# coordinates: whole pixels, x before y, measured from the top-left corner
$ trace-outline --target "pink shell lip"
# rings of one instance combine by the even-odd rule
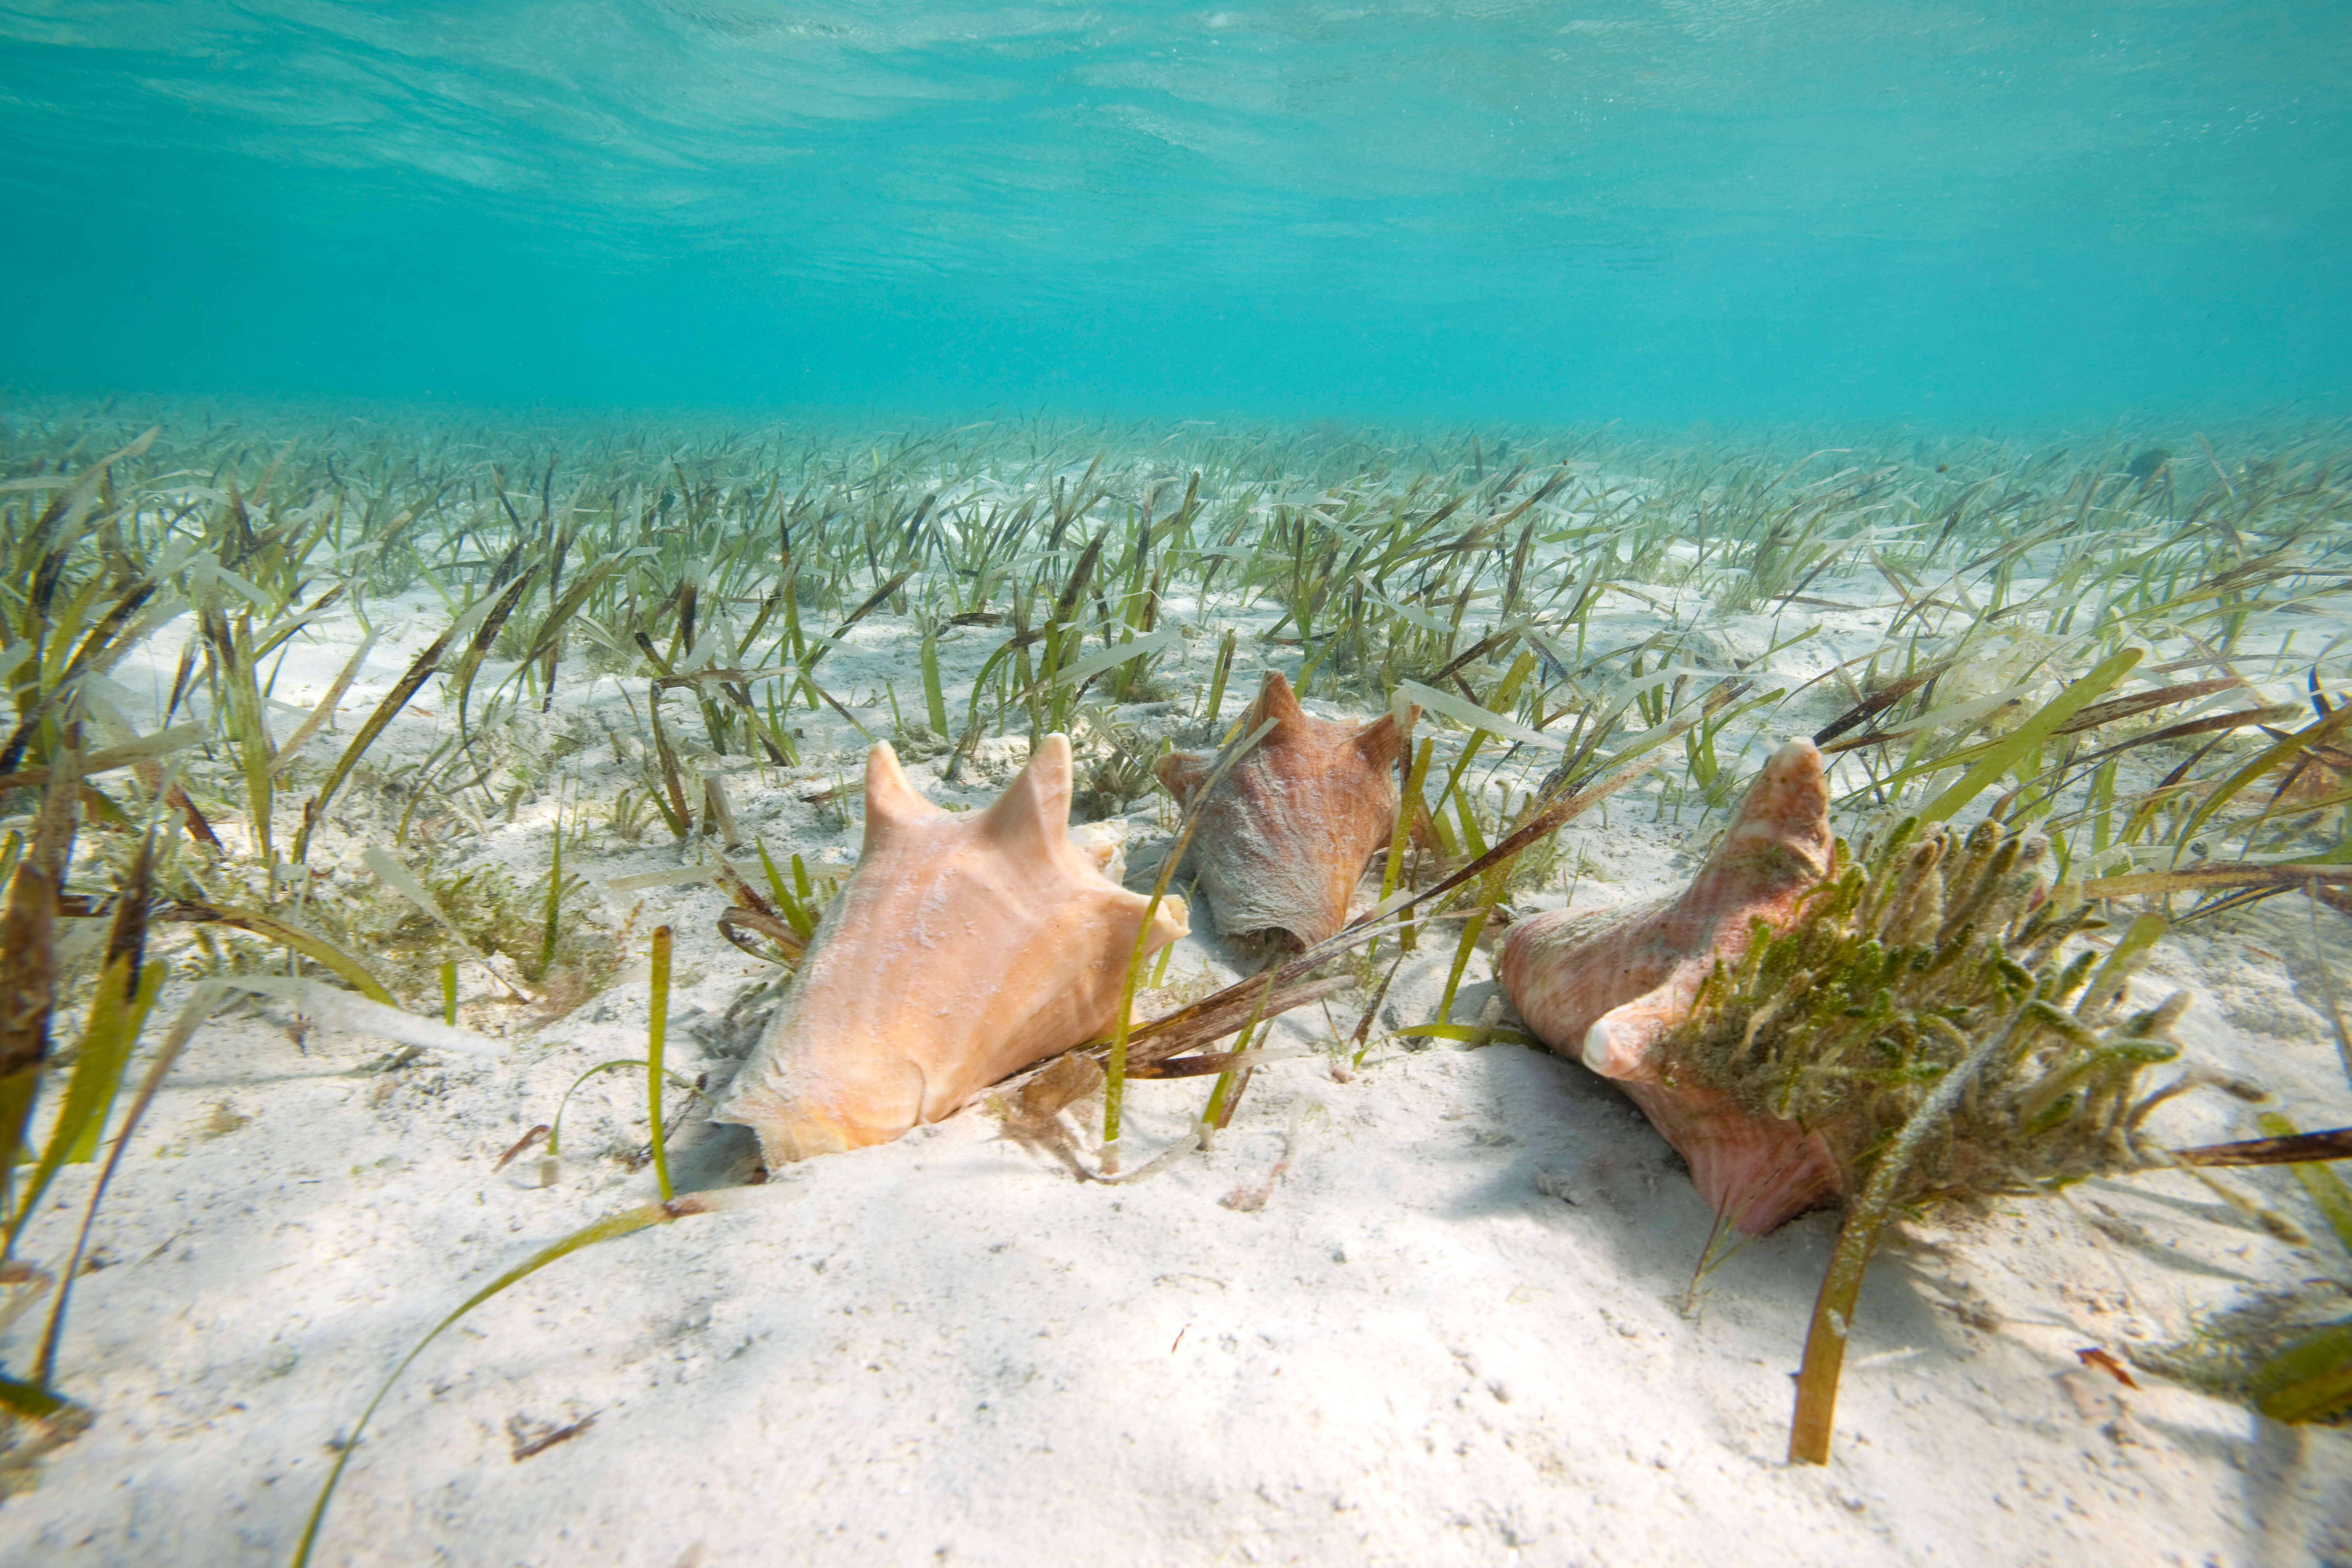
[[[1827,778],[1821,753],[1800,739],[1781,746],[1762,768],[1723,839],[1684,892],[1668,898],[1598,912],[1547,911],[1516,924],[1505,941],[1499,968],[1502,983],[1533,1034],[1621,1086],[1689,1163],[1695,1184],[1712,1207],[1748,1234],[1761,1234],[1838,1194],[1843,1173],[1825,1137],[1793,1122],[1747,1113],[1715,1089],[1675,1079],[1672,1064],[1660,1058],[1661,1038],[1684,1017],[1717,954],[1734,962],[1748,950],[1753,919],[1782,931],[1797,917],[1804,894],[1835,868]]]
[[[1068,831],[1072,755],[1065,735],[1044,739],[1019,777],[982,813],[946,813],[913,789],[887,743],[875,746],[867,762],[864,849],[858,866],[811,942],[775,1021],[713,1120],[753,1126],[770,1164],[886,1142],[952,1113],[989,1083],[1110,1029],[1148,900],[1110,881]],[[1187,933],[1183,901],[1170,897],[1156,910],[1143,947],[1148,955]]]
[[[1792,1121],[1746,1113],[1719,1092],[1692,1084],[1675,1088],[1654,1082],[1624,1081],[1621,1087],[1688,1163],[1694,1185],[1710,1209],[1747,1235],[1764,1235],[1839,1194],[1844,1189],[1840,1165],[1826,1138]]]

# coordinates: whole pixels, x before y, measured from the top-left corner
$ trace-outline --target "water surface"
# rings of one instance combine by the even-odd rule
[[[31,389],[244,392],[487,402],[974,408],[1040,404],[1150,413],[1746,420],[1823,417],[2013,423],[2170,407],[2342,402],[2352,324],[2339,275],[2352,226],[2352,33],[2334,4],[2000,4],[1876,0],[1209,5],[736,3],[299,4],[285,0],[25,4],[0,5],[0,182],[14,219],[0,277],[16,308],[0,381]]]

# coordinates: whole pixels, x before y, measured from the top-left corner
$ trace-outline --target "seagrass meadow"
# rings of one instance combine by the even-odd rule
[[[1903,426],[1706,430],[1116,422],[1001,410],[965,421],[555,414],[12,396],[0,405],[0,1142],[7,1198],[0,1310],[0,1557],[30,1563],[1640,1562],[1695,1548],[1784,1562],[2352,1562],[2352,1198],[2334,1166],[2352,1142],[2352,421],[2292,413],[1988,434]],[[1191,933],[1126,970],[1132,1016],[897,1141],[764,1169],[748,1131],[710,1121],[858,859],[868,750],[887,742],[917,790],[950,813],[984,808],[1054,733],[1073,749],[1073,818],[1130,890],[1188,900]],[[1496,944],[1539,911],[1635,907],[1691,882],[1768,758],[1794,739],[1823,754],[1837,861],[1787,920],[1704,974],[1665,1039],[1687,1083],[1821,1138],[1836,1174],[1819,1209],[1755,1237],[1724,1223],[1619,1089],[1537,1039],[1496,980]],[[1395,771],[1403,803],[1336,937],[1288,945],[1221,936],[1182,808],[1153,773],[1171,750],[1245,756],[1277,672],[1317,718],[1417,717]]]

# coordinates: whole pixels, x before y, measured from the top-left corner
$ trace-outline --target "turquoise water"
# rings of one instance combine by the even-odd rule
[[[1424,5],[297,4],[26,3],[0,5],[0,283],[12,305],[0,382],[19,390],[182,392],[548,405],[980,409],[1008,403],[1154,415],[2012,422],[2189,407],[2339,406],[2352,387],[2352,26],[2338,4],[2002,4],[1886,0]]]

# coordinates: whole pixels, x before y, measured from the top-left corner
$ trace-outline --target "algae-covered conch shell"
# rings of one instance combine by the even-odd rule
[[[1270,670],[1244,726],[1248,731],[1271,719],[1276,727],[1222,780],[1202,806],[1191,853],[1223,936],[1279,932],[1305,948],[1328,938],[1344,924],[1351,895],[1372,853],[1389,843],[1401,797],[1395,766],[1419,710],[1408,710],[1402,724],[1393,711],[1360,728],[1305,714],[1283,674]],[[1153,771],[1181,805],[1187,806],[1216,765],[1217,754],[1174,752],[1160,759]]]
[[[754,1128],[769,1164],[887,1142],[953,1112],[989,1083],[1111,1029],[1148,900],[1105,877],[1097,856],[1074,843],[1067,826],[1073,763],[1066,735],[1047,735],[1004,794],[983,813],[954,815],[928,803],[908,783],[888,744],[876,744],[867,761],[864,849],[856,870],[813,937],[777,1017],[713,1119]],[[1187,934],[1184,903],[1171,896],[1154,911],[1147,954]]]
[[[1786,743],[1766,763],[1724,838],[1688,889],[1676,897],[1598,912],[1546,911],[1512,926],[1500,957],[1501,982],[1522,1017],[1538,1039],[1619,1083],[1690,1165],[1694,1181],[1710,1205],[1748,1234],[1761,1234],[1837,1194],[1839,1170],[1826,1140],[1795,1122],[1753,1114],[1663,1058],[1661,1037],[1685,1016],[1717,955],[1735,963],[1749,946],[1755,920],[1778,932],[1794,921],[1803,895],[1833,872],[1835,847],[1828,819],[1828,784],[1820,752],[1801,739]]]

